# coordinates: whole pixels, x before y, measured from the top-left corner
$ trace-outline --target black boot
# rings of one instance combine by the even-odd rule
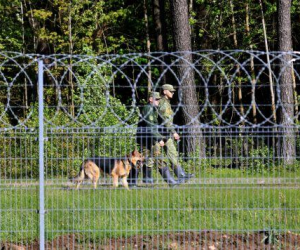
[[[162,167],[164,168],[159,168],[159,171],[164,180],[165,181],[171,186],[173,186],[179,184],[178,182],[174,180],[173,176],[172,176],[168,167]]]
[[[145,165],[144,164],[142,169],[143,175],[143,183],[148,184],[153,184],[154,182],[152,176],[152,168],[148,167]]]
[[[194,177],[194,175],[193,174],[189,174],[184,171],[180,165],[176,165],[178,166],[173,167],[174,173],[176,175],[178,179],[178,183],[182,183],[185,182]]]
[[[137,186],[138,179],[139,173],[140,170],[136,168],[132,168],[129,174],[128,179],[128,184],[130,187],[134,187]]]

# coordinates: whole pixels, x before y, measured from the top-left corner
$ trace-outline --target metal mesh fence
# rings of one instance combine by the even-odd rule
[[[199,102],[197,115],[191,118],[188,124],[183,121],[182,116],[189,114],[184,107],[188,101],[184,99],[185,78],[188,74],[178,75],[178,70],[182,65],[184,58],[183,53],[166,53],[90,56],[52,55],[47,56],[10,53],[0,53],[0,142],[2,146],[0,153],[0,245],[2,249],[134,249],[294,249],[300,248],[299,241],[300,206],[299,191],[300,169],[299,163],[298,94],[299,71],[297,61],[299,57],[298,53],[271,53],[242,51],[202,51],[193,53],[193,61],[186,71],[194,71],[194,81]],[[149,128],[144,125],[149,116],[140,111],[148,102],[148,90],[161,91],[161,85],[171,83],[178,89],[171,103],[173,112],[169,119],[160,119],[158,125],[150,126],[166,137],[158,155],[152,147],[156,141],[149,133]],[[288,83],[293,87],[293,113],[288,112],[289,105],[282,101],[282,74],[288,67],[293,67],[292,82]],[[180,136],[180,140],[174,140],[172,149],[167,145],[172,137],[165,125],[173,121],[174,128]],[[287,157],[281,150],[286,143],[293,149]],[[152,159],[152,181],[145,180]],[[178,167],[186,174],[194,174],[191,178],[182,178]],[[125,189],[123,178],[128,175],[129,190]],[[80,177],[83,172],[83,183],[76,189],[76,183]],[[291,61],[285,62],[285,54],[290,56]],[[288,125],[281,123],[283,117],[288,121]],[[172,151],[178,161],[174,164]],[[143,154],[139,157],[135,154],[135,150]],[[114,184],[114,176],[119,176]],[[93,181],[98,185],[94,189]]]

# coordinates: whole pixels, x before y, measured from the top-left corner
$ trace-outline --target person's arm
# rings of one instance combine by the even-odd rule
[[[173,124],[173,117],[174,115],[173,110],[172,110],[170,105],[164,104],[159,107],[159,114],[163,121],[163,125],[167,130],[169,132],[173,134],[177,133],[176,132],[175,128]]]
[[[143,109],[143,111],[142,113],[144,118],[147,125],[147,131],[154,141],[159,142],[164,141],[165,139],[165,137],[158,132],[157,123],[157,117],[154,117],[155,115],[151,109],[151,107],[147,106]]]

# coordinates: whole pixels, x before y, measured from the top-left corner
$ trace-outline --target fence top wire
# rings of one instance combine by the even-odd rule
[[[189,117],[190,122],[175,126],[179,129],[193,126],[197,120],[198,127],[203,128],[219,127],[224,128],[255,127],[281,127],[278,116],[284,117],[287,122],[288,126],[298,127],[298,118],[299,114],[297,88],[299,88],[299,72],[300,52],[273,52],[233,50],[233,51],[206,50],[189,52],[164,52],[98,55],[51,55],[23,54],[15,52],[0,52],[0,132],[15,128],[34,129],[38,126],[37,79],[38,61],[43,59],[44,85],[44,116],[45,126],[58,129],[91,128],[95,127],[108,128],[135,128],[139,122],[146,119],[139,111],[147,101],[147,90],[162,91],[160,86],[166,83],[171,83],[177,88],[176,97],[172,103],[174,114],[171,118],[177,120],[180,115]],[[192,72],[193,86],[199,101],[194,107],[197,111],[197,115],[190,115],[189,108],[193,107],[184,94],[192,88],[186,83]],[[292,86],[294,92],[293,96],[294,100],[288,103],[282,99],[282,87]],[[291,73],[292,78],[286,81],[281,80],[287,71]]]

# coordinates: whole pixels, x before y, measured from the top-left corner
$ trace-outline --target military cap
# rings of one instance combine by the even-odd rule
[[[155,99],[161,99],[160,93],[158,92],[150,91],[152,92],[149,92],[148,96],[149,98],[152,97]]]
[[[176,91],[173,86],[174,85],[169,84],[166,84],[162,85],[162,87],[163,90],[168,90],[173,92]]]

